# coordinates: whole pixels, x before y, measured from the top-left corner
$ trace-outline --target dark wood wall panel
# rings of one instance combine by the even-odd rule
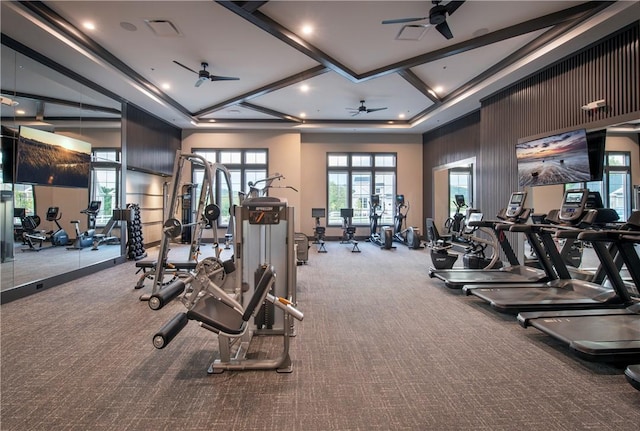
[[[480,110],[473,113],[423,136],[423,188],[424,192],[423,207],[423,214],[427,217],[433,215],[434,211],[433,206],[432,174],[433,168],[455,162],[464,159],[477,156],[480,142]]]
[[[176,152],[181,146],[181,130],[129,104],[126,110],[126,133],[127,165],[128,169],[134,169],[155,174],[171,175]]]
[[[640,66],[638,44],[640,27],[637,23],[602,40],[598,43],[482,101],[481,116],[481,142],[479,155],[478,184],[479,195],[477,200],[485,212],[492,214],[503,206],[510,192],[517,189],[517,170],[514,146],[520,140],[582,127],[589,128],[591,124],[615,123],[617,119],[636,112],[640,117],[640,95],[638,91],[639,70]],[[593,111],[582,110],[581,106],[598,99],[605,99],[607,107]]]
[[[432,197],[430,167],[475,155],[477,159],[475,204],[489,217],[503,207],[511,192],[518,189],[515,146],[519,140],[533,138],[570,129],[601,127],[605,124],[614,124],[632,117],[640,118],[640,83],[639,37],[640,23],[636,23],[565,59],[493,95],[482,101],[478,123],[475,128],[479,142],[476,154],[470,154],[460,149],[465,143],[474,142],[474,138],[459,133],[468,125],[469,118],[464,118],[435,131],[425,134],[423,138],[425,163],[425,214],[431,214]],[[605,99],[607,107],[592,112],[582,111],[581,106],[598,99]]]

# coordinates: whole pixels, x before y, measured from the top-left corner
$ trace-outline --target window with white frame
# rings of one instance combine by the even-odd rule
[[[604,207],[616,210],[621,221],[625,221],[630,216],[632,207],[631,157],[629,152],[619,151],[606,151],[604,161],[603,177],[601,181],[595,181],[565,184],[565,190],[575,188],[586,188],[591,191],[596,191],[600,193]]]
[[[371,195],[376,194],[380,196],[380,203],[384,210],[380,224],[392,224],[395,210],[396,174],[396,153],[327,153],[327,223],[330,227],[343,225],[340,210],[344,208],[353,208],[353,214],[352,225],[369,225]]]
[[[101,201],[100,210],[96,218],[96,226],[101,227],[105,226],[111,218],[113,209],[119,208],[119,189],[120,157],[120,153],[119,149],[109,148],[93,148],[92,153],[91,186],[90,200]]]

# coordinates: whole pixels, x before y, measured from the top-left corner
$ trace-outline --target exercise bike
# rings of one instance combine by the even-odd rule
[[[56,224],[57,229],[48,232],[36,230],[40,224],[40,217],[36,215],[34,216],[26,216],[21,219],[23,234],[22,233],[23,243],[29,247],[22,250],[24,251],[39,251],[43,249],[55,246],[63,246],[67,245],[69,241],[69,237],[65,230],[60,226],[59,221],[63,215],[59,211],[59,207],[49,207],[47,211],[46,220]],[[50,242],[51,246],[43,247],[43,242]]]
[[[383,234],[382,236],[378,229],[378,223],[384,213],[384,210],[380,204],[380,200],[379,195],[371,195],[370,204],[370,234],[369,241],[379,246],[383,249],[391,249],[396,247],[392,245],[393,241],[393,231],[388,227],[379,227]],[[379,213],[377,212],[383,210]]]
[[[318,245],[317,253],[326,253],[327,251],[325,245],[325,237],[326,229],[323,225],[321,227],[320,218],[325,218],[326,214],[325,208],[312,208],[312,216],[315,220],[314,233],[314,239],[313,243]]]
[[[101,206],[101,201],[91,201],[88,207],[80,212],[88,215],[88,228],[85,232],[80,232],[79,225],[79,220],[72,220],[70,223],[74,224],[75,228],[76,236],[72,246],[66,248],[69,250],[77,250],[89,247],[93,247],[94,243],[94,237],[96,232],[95,228],[97,215]]]
[[[400,194],[396,196],[396,213],[394,217],[394,230],[393,239],[407,246],[411,249],[422,249],[423,247],[421,243],[419,228],[413,227],[408,227],[403,230],[403,224],[409,211],[409,205],[405,203],[404,195]],[[406,211],[403,213],[403,209]]]
[[[69,236],[59,223],[62,216],[62,212],[59,212],[59,207],[50,207],[47,211],[46,220],[50,222],[54,222],[57,228],[53,231],[47,232],[48,239],[53,246],[66,246],[69,242]]]
[[[352,220],[354,212],[352,208],[343,208],[340,210],[340,214],[343,220],[342,226],[343,230],[343,235],[341,239],[341,244],[353,244],[352,252],[356,253],[361,251],[358,246],[358,242],[355,236],[356,231],[356,227],[352,225]]]

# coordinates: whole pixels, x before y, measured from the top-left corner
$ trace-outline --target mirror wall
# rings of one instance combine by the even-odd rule
[[[108,234],[104,228],[110,218],[112,209],[120,205],[118,200],[121,174],[119,160],[121,142],[120,103],[80,84],[52,69],[2,44],[1,61],[1,76],[3,142],[18,142],[12,139],[4,140],[13,133],[19,133],[20,127],[26,127],[72,138],[90,144],[92,155],[91,172],[87,187],[52,186],[44,183],[30,184],[28,178],[20,183],[13,183],[9,179],[0,185],[2,192],[2,262],[0,266],[1,288],[4,291],[70,272],[93,264],[121,256],[123,248],[118,241],[121,235],[118,223]],[[82,211],[88,207],[90,200],[101,201],[101,210],[96,219],[96,233],[107,235],[111,240],[93,247],[96,242],[85,238],[81,245],[76,241],[76,220],[80,234],[89,228],[90,218]],[[26,208],[26,215],[38,215],[41,223],[32,230],[27,240],[23,232],[31,226],[12,216],[20,214],[20,208]],[[52,233],[62,229],[68,234],[69,242],[55,245],[51,242]],[[59,208],[56,221],[47,220],[48,210],[53,207]],[[3,165],[11,163],[4,152]],[[40,245],[38,238],[45,238]],[[59,234],[56,238],[65,238]]]

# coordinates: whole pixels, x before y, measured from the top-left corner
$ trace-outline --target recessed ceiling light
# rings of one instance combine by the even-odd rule
[[[15,113],[19,115],[23,115],[27,112],[26,111],[22,109],[19,109],[14,112],[17,112]]]
[[[212,123],[216,122],[216,120],[214,119],[209,119],[209,122]]]
[[[303,118],[307,117],[306,116],[306,113],[302,112],[301,114],[300,112],[300,117]]]
[[[171,87],[172,86],[168,83],[165,83],[161,84],[161,87],[165,90],[169,90]]]
[[[434,91],[439,94],[442,93],[443,89],[443,87],[442,86],[438,86],[434,88]]]
[[[309,90],[309,86],[307,84],[303,84],[302,86],[301,84],[300,90],[303,92],[308,92]]]
[[[302,33],[308,35],[312,34],[313,32],[313,28],[311,25],[307,24],[304,24],[302,28]]]
[[[83,23],[83,27],[88,30],[95,30],[95,28],[96,28],[94,23],[90,21],[87,21]]]
[[[405,118],[405,114],[404,113],[400,113],[398,116],[398,118],[402,119]]]

